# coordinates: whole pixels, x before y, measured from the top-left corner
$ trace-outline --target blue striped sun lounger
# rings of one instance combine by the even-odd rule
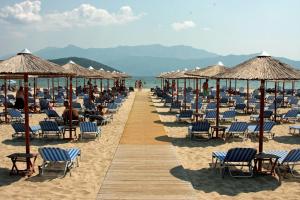
[[[194,136],[203,136],[207,135],[207,138],[203,138],[205,139],[209,139],[211,138],[210,127],[210,123],[207,121],[200,121],[192,123],[192,126],[189,126],[188,129],[188,135],[189,135],[191,140],[192,140],[196,137]],[[200,140],[200,137],[199,138]]]
[[[226,130],[227,134],[227,136],[228,138],[237,136],[239,136],[237,137],[242,136],[244,140],[246,137],[246,133],[248,128],[248,124],[245,122],[234,122],[232,123],[231,123],[230,127]]]
[[[279,157],[278,162],[278,166],[282,166],[295,177],[300,178],[300,172],[297,172],[297,174],[294,173],[296,172],[295,167],[296,165],[300,165],[300,149],[293,149],[289,151],[283,150],[273,150],[265,151],[265,153],[275,155]]]
[[[55,135],[59,138],[60,136],[64,134],[64,127],[60,126],[58,126],[57,122],[53,121],[43,121],[39,122],[41,129],[41,133],[43,137],[47,137],[49,135]]]
[[[192,120],[193,112],[192,110],[184,110],[182,111],[178,114],[176,114],[176,121],[191,120]]]
[[[21,112],[22,111],[20,111],[16,109],[10,109],[9,108],[8,113],[10,117],[12,122],[23,122],[24,120],[24,118]]]
[[[80,122],[79,127],[80,125],[80,131],[81,139],[83,139],[85,135],[92,135],[96,138],[100,136],[101,132],[101,128],[97,126],[97,124],[93,122]]]
[[[230,111],[225,111],[221,116],[221,120],[223,121],[227,121],[231,122],[236,120],[236,111],[232,110],[228,110]]]
[[[21,136],[21,137],[25,136],[25,123],[21,122],[15,122],[17,123],[12,123],[11,125],[13,128],[15,132],[15,133],[12,134],[12,137],[16,137]],[[36,126],[29,126],[29,130],[30,134],[31,137],[35,137],[35,136],[39,135],[39,130],[40,132],[41,128],[39,125],[34,125]]]
[[[64,164],[63,169],[59,169],[55,168],[55,170],[59,171],[63,171],[63,176],[65,176],[68,170],[70,171],[74,166],[76,162],[78,167],[79,166],[78,157],[81,156],[81,150],[77,148],[65,149],[54,147],[42,147],[38,149],[38,150],[43,160],[43,162],[40,169],[41,169],[41,175],[43,175],[45,170],[54,170],[51,166],[51,164],[62,163]],[[71,176],[71,171],[70,174]]]
[[[269,122],[264,122],[263,128],[264,134],[268,134],[267,135],[270,139],[274,138],[275,133],[272,132],[273,127],[275,126],[275,122],[271,121],[267,121]],[[259,124],[255,125],[249,125],[248,128],[248,133],[253,135],[254,136],[258,136],[259,130]]]
[[[254,158],[256,154],[257,150],[252,148],[233,148],[226,152],[213,152],[212,155],[212,162],[215,168],[219,162],[222,177],[224,178],[225,173],[225,169],[228,169],[230,176],[235,177],[252,177],[253,175],[253,170],[252,161]],[[246,167],[244,166],[248,167],[249,175],[245,175],[243,171],[243,175],[233,175],[233,170],[230,168],[242,167],[240,168]]]

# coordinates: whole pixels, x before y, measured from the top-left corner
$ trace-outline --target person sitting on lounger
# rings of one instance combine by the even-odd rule
[[[68,101],[65,101],[64,103],[65,109],[62,115],[65,125],[66,124],[69,118],[69,105]],[[79,115],[78,110],[74,109],[72,109],[72,121],[74,120],[79,122]]]
[[[18,109],[24,109],[24,93],[23,88],[21,85],[18,91],[17,90],[16,97],[15,108]]]

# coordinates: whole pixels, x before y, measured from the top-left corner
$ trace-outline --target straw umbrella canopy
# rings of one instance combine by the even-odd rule
[[[71,60],[69,62],[62,66],[62,68],[63,68],[67,71],[75,74],[75,76],[80,77],[92,77],[96,75],[90,70],[76,63]]]
[[[260,90],[261,94],[260,103],[260,113],[259,118],[260,116],[259,129],[259,152],[263,152],[263,131],[264,117],[263,119],[264,106],[265,90],[264,86],[266,80],[300,80],[300,73],[295,69],[289,65],[282,62],[274,58],[267,54],[268,53],[263,52],[262,54],[256,57],[250,59],[230,69],[229,71],[215,76],[216,80],[223,79],[227,79],[250,80],[260,80],[261,82]]]
[[[188,75],[196,77],[205,78],[209,78],[214,76],[218,74],[226,72],[228,70],[227,66],[226,68],[222,62],[218,62],[218,64],[205,67],[206,68],[195,68],[197,69],[187,71],[185,74]]]
[[[0,76],[10,77],[23,76],[24,80],[24,102],[25,108],[24,106],[25,120],[25,133],[26,153],[29,154],[30,152],[29,125],[29,117],[28,112],[29,114],[28,101],[28,77],[31,76],[68,76],[72,77],[73,74],[65,71],[63,68],[49,61],[40,58],[34,55],[27,49],[26,49],[14,56],[7,59],[0,63]],[[28,157],[27,162],[27,170],[30,171],[30,161]]]

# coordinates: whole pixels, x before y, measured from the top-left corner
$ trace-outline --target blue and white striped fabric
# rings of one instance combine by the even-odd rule
[[[290,118],[297,118],[298,112],[299,114],[298,110],[289,110],[283,117],[283,119],[287,119],[288,120]]]
[[[49,119],[54,118],[60,118],[60,117],[56,111],[54,110],[45,110],[45,113]]]
[[[206,110],[215,110],[216,108],[216,103],[212,102],[210,103],[208,103],[206,107]]]
[[[41,129],[44,132],[48,132],[52,131],[53,132],[57,132],[61,131],[58,125],[55,121],[42,121],[40,122],[39,122]]]
[[[257,150],[252,148],[232,148],[227,152],[225,157],[224,158],[225,152],[213,152],[213,156],[220,160],[222,162],[249,162],[254,159],[254,157],[256,154]]]
[[[191,110],[186,110],[182,111],[179,115],[179,118],[191,118],[193,113],[193,111]]]
[[[24,119],[21,112],[19,110],[13,109],[9,109],[8,112],[9,115],[11,116],[12,120],[21,121]]]
[[[213,151],[212,156],[221,161],[223,161],[225,159],[227,152],[214,152]]]
[[[270,154],[271,154],[275,155],[279,157],[278,161],[280,164],[296,162],[300,162],[300,149],[294,149],[290,151],[282,150],[275,150],[265,151],[265,153]]]
[[[275,126],[275,122],[271,121],[269,122],[264,122],[263,129],[264,132],[271,132],[272,128]],[[259,124],[255,127],[254,132],[259,132]]]
[[[210,127],[210,123],[207,121],[200,121],[192,123],[192,128],[191,130],[196,132],[200,132],[209,131]]]
[[[245,122],[233,122],[230,126],[228,130],[229,133],[235,132],[239,133],[243,133],[247,130],[248,126],[249,125]]]
[[[230,110],[229,111],[225,111],[223,114],[222,119],[225,120],[234,120],[236,116],[236,111]]]
[[[44,161],[53,162],[72,161],[74,161],[81,153],[80,149],[76,148],[67,149],[63,149],[56,147],[43,147],[38,149],[39,152]]]
[[[216,119],[217,113],[216,115],[216,111],[212,110],[213,111],[207,111],[205,115],[205,119],[211,119],[209,120],[213,119]]]
[[[25,134],[25,123],[19,122],[15,123],[12,123],[11,125],[13,128],[15,132],[15,134],[13,136],[16,134]],[[36,126],[30,126],[29,129],[30,133],[36,134],[37,133],[41,130],[41,127],[38,125],[34,125]]]
[[[100,127],[98,128],[97,124],[93,122],[82,122],[78,125],[80,126],[81,138],[82,138],[85,133],[94,133],[96,137],[99,136],[99,135],[101,131]]]

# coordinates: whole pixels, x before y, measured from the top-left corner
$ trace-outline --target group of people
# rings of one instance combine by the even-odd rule
[[[135,83],[135,88],[142,89],[143,85],[143,82],[140,80],[136,80]]]

